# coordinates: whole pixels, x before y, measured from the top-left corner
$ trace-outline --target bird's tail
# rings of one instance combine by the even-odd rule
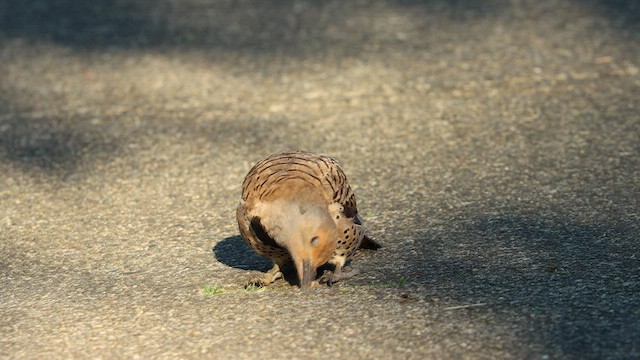
[[[367,249],[376,250],[382,247],[382,245],[378,242],[372,239],[365,235],[360,245],[360,248]]]

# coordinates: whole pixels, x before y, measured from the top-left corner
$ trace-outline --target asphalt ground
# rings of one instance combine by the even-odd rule
[[[238,358],[629,359],[640,358],[640,7],[636,1],[296,1],[0,0],[0,359],[103,358]],[[274,151],[300,149],[325,153],[338,158],[355,190],[370,235],[385,246],[377,251],[362,251],[350,264],[363,274],[335,286],[302,291],[285,280],[264,289],[244,290],[243,284],[270,264],[251,252],[239,237],[234,215],[244,175],[255,162]]]

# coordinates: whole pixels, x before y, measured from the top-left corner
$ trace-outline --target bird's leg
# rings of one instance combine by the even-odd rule
[[[270,284],[283,277],[283,273],[281,272],[280,267],[276,262],[273,267],[262,276],[260,277],[253,278],[245,287],[252,285],[259,286],[266,286]]]
[[[329,271],[325,271],[318,281],[320,283],[327,283],[327,285],[331,286],[338,281],[345,280],[359,274],[361,272],[356,269],[349,271],[342,271],[342,265],[337,264],[333,272]]]

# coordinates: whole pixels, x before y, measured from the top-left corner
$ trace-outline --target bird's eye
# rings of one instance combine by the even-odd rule
[[[313,246],[317,246],[319,242],[319,237],[317,236],[315,236],[311,238],[310,244]]]

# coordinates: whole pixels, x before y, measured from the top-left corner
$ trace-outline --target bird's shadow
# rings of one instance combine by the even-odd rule
[[[269,270],[272,266],[271,262],[252,251],[242,238],[241,236],[237,235],[228,237],[218,242],[212,249],[214,256],[217,260],[226,265],[235,268],[245,270],[254,270],[263,272]]]

